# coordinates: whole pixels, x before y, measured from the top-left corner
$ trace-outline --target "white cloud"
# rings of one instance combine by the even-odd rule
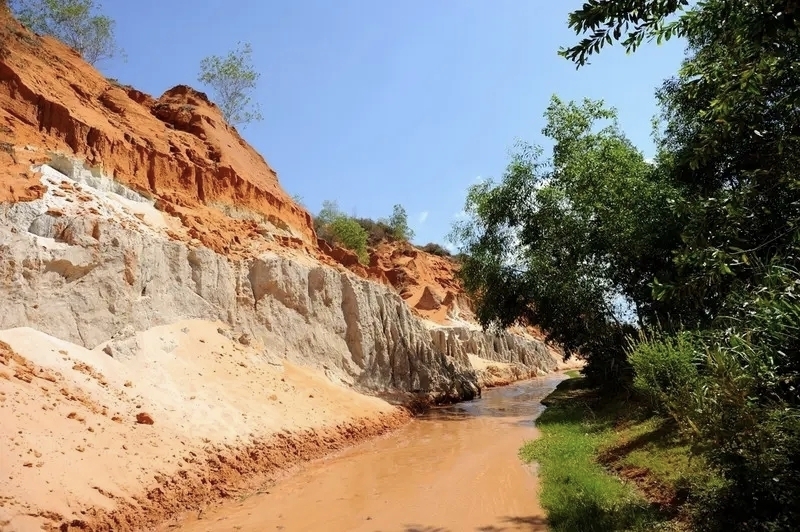
[[[427,220],[429,213],[428,211],[424,211],[419,214],[419,218],[418,219],[420,224],[423,224]]]

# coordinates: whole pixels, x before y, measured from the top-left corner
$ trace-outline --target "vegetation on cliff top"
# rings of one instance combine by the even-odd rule
[[[468,219],[455,227],[452,236],[466,254],[462,275],[483,325],[524,323],[539,326],[570,353],[587,359],[586,380],[611,399],[622,391],[686,439],[686,453],[708,465],[718,482],[708,485],[688,481],[686,500],[703,500],[691,507],[694,530],[793,530],[800,516],[800,254],[800,112],[800,32],[797,3],[790,0],[708,0],[690,5],[687,0],[655,2],[611,0],[589,2],[569,16],[570,27],[587,38],[560,53],[580,67],[605,46],[619,41],[632,52],[644,41],[684,37],[688,55],[676,76],[665,81],[656,94],[662,111],[656,127],[658,154],[647,162],[617,127],[615,111],[598,102],[563,102],[555,97],[546,112],[545,134],[555,145],[547,158],[541,148],[521,144],[500,182],[475,185],[467,198]],[[657,462],[656,449],[645,449],[642,454],[651,466]]]
[[[198,81],[210,87],[213,92],[213,97],[226,121],[230,124],[235,125],[239,124],[244,125],[254,121],[259,121],[263,119],[259,105],[251,100],[250,93],[255,89],[256,83],[260,77],[260,73],[255,70],[251,60],[252,48],[249,43],[240,43],[235,50],[230,51],[226,56],[211,55],[201,61]]]
[[[376,221],[369,218],[358,218],[349,216],[340,210],[336,201],[325,201],[322,208],[314,220],[315,230],[320,238],[332,244],[340,245],[355,252],[362,264],[367,264],[369,260],[368,249],[384,241],[392,241],[409,242],[414,236],[414,232],[408,224],[407,213],[401,204],[394,205],[392,215],[387,219],[382,218]],[[450,256],[446,250],[436,244],[430,243],[420,249],[442,256]]]
[[[16,17],[32,31],[41,35],[51,35],[74,49],[90,64],[94,65],[104,60],[123,55],[122,50],[118,48],[115,38],[115,21],[109,17],[98,13],[102,6],[93,0],[9,0],[9,6]]]

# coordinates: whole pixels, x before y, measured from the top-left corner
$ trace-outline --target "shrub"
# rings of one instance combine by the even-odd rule
[[[315,229],[319,237],[334,244],[338,244],[355,252],[362,264],[366,264],[370,261],[367,249],[368,236],[366,231],[357,220],[346,215],[339,209],[336,202],[325,201],[319,214],[314,220]]]
[[[361,218],[357,219],[360,225],[366,230],[369,235],[369,243],[373,246],[383,241],[409,241],[414,237],[414,233],[408,225],[407,215],[405,209],[398,204],[393,207],[393,213],[388,219],[382,218],[377,221],[367,218]]]
[[[702,334],[679,333],[671,339],[644,340],[630,353],[629,360],[636,373],[634,385],[657,404],[658,409],[669,412],[691,437],[694,451],[701,454],[723,481],[722,485],[704,491],[697,506],[699,530],[794,530],[800,516],[800,409],[797,388],[800,383],[800,298],[800,273],[791,268],[769,266],[756,288],[735,293],[726,301],[725,310],[713,328]]]
[[[394,240],[392,228],[382,221],[377,221],[367,218],[357,218],[356,220],[359,224],[368,234],[368,242],[370,246],[374,246],[383,241],[390,240],[388,241]]]
[[[440,245],[432,242],[425,245],[421,248],[425,252],[440,256],[444,256],[448,257],[452,255],[447,249]]]
[[[635,372],[634,388],[651,402],[654,407],[672,416],[680,423],[686,421],[686,409],[692,406],[692,395],[696,388],[699,380],[698,368],[695,362],[697,357],[696,340],[686,332],[675,336],[666,336],[662,338],[648,338],[643,334],[639,342],[627,357]]]
[[[337,202],[326,200],[314,221],[315,230],[320,238],[333,243],[338,243],[355,251],[359,256],[360,261],[365,264],[368,262],[367,246],[374,246],[384,241],[408,240],[413,237],[413,232],[408,226],[405,210],[399,205],[395,205],[393,215],[388,219],[380,219],[376,221],[369,218],[356,218],[348,216],[339,209]]]
[[[362,264],[368,264],[369,258],[367,248],[367,232],[352,218],[342,216],[336,219],[327,227],[335,242],[355,252]]]

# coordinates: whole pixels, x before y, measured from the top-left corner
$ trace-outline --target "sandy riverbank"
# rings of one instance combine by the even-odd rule
[[[260,348],[230,339],[221,324],[194,320],[157,328],[135,335],[131,352],[106,354],[101,346],[92,351],[27,328],[0,331],[0,466],[2,485],[0,500],[0,529],[18,532],[58,528],[68,523],[66,530],[131,530],[154,524],[175,513],[201,507],[260,481],[264,475],[380,434],[404,424],[410,418],[405,411],[376,398],[365,396],[330,382],[324,375],[280,361],[263,358]]]
[[[321,373],[264,355],[264,347],[246,337],[238,338],[221,323],[189,320],[140,332],[90,350],[28,328],[0,331],[0,472],[3,488],[0,497],[0,530],[22,532],[43,530],[124,531],[148,527],[251,490],[297,465],[396,429],[411,419],[406,410],[331,382]],[[520,374],[513,366],[470,356],[474,368],[488,378],[486,385],[497,386],[536,375]]]

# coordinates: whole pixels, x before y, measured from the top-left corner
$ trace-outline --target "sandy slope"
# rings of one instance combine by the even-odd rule
[[[264,358],[258,345],[244,345],[227,337],[221,324],[189,320],[137,334],[138,350],[125,360],[106,355],[101,346],[91,351],[24,327],[0,332],[0,432],[0,530],[28,531],[71,523],[70,529],[122,530],[153,523],[175,511],[192,508],[228,494],[233,489],[272,471],[401,425],[408,415],[384,402],[332,384],[325,377],[284,362]]]

